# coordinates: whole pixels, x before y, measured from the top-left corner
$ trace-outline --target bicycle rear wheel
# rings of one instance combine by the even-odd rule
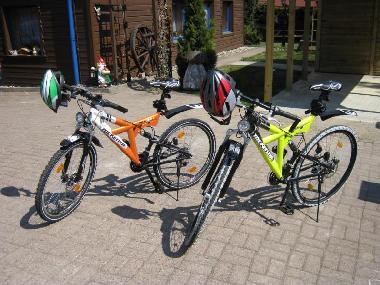
[[[153,169],[157,178],[162,185],[170,189],[180,189],[189,187],[197,183],[204,175],[210,167],[215,155],[215,135],[208,124],[198,119],[185,119],[174,124],[167,129],[161,136],[159,142],[154,151],[153,155],[155,163]]]
[[[96,166],[96,150],[92,144],[88,149],[88,154],[84,156],[84,149],[85,147],[83,142],[77,142],[65,149],[58,150],[52,157],[41,175],[38,185],[35,200],[35,206],[38,213],[43,219],[51,223],[56,222],[66,217],[77,208],[88,189],[95,172]],[[82,171],[78,168],[83,155],[84,160],[82,164]]]
[[[319,172],[322,183],[321,184],[320,203],[325,203],[334,195],[338,192],[347,180],[351,173],[355,163],[357,155],[357,142],[353,131],[349,127],[343,126],[334,126],[324,130],[317,135],[309,142],[301,153],[302,155],[295,165],[292,177],[299,179],[292,184],[292,193],[299,203],[308,206],[314,206],[318,205],[318,186],[319,182],[318,177]]]
[[[204,190],[203,198],[198,211],[194,219],[190,224],[190,229],[189,227],[188,233],[184,242],[185,247],[188,248],[192,245],[198,236],[203,226],[213,207],[217,201],[220,196],[221,192],[223,188],[229,185],[230,181],[228,181],[229,175],[234,173],[230,171],[232,171],[234,164],[235,160],[242,150],[242,148],[232,148],[235,152],[233,156],[230,154],[229,149],[226,149],[224,156],[221,159],[221,161],[209,185],[205,191]],[[240,144],[237,146],[241,146]],[[228,183],[228,185],[224,184]]]

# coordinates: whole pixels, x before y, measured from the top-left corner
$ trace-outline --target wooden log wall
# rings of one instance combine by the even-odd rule
[[[320,44],[319,59],[319,71],[324,72],[352,73],[359,74],[368,74],[370,70],[370,58],[373,16],[373,5],[375,0],[350,1],[342,0],[337,0],[331,1],[327,0],[323,0],[322,6],[321,19]]]
[[[68,83],[72,83],[73,79],[73,71],[69,33],[68,16],[67,12],[66,1],[57,1],[43,0],[28,2],[29,1],[13,0],[11,1],[5,0],[0,3],[5,7],[33,5],[38,5],[40,8],[40,14],[42,26],[42,35],[44,44],[45,54],[40,56],[8,56],[3,49],[3,43],[1,40],[0,60],[2,63],[2,73],[4,78],[1,84],[21,86],[33,86],[38,85],[46,69],[60,70],[64,75]],[[77,28],[77,38],[78,56],[81,81],[86,82],[89,77],[88,41],[86,23],[86,14],[84,8],[85,0],[76,0],[74,8],[76,13],[75,20]],[[0,37],[2,40],[4,30],[0,28]]]
[[[375,10],[377,14],[374,17],[374,22],[373,20],[374,25],[378,25],[375,28],[374,26],[376,39],[373,41],[375,45],[374,50],[373,65],[372,69],[373,73],[373,75],[380,75],[380,0],[376,0],[375,7],[374,11]]]
[[[117,5],[122,5],[125,3],[127,7],[126,15],[126,19],[128,23],[127,36],[127,41],[129,42],[130,35],[133,30],[138,27],[143,26],[147,26],[153,30],[153,21],[152,0],[95,0],[91,0],[89,5],[90,23],[90,27],[89,29],[92,34],[93,48],[93,54],[90,63],[95,66],[97,58],[101,53],[100,49],[101,45],[100,30],[99,23],[96,18],[96,14],[94,10],[94,6],[99,5],[106,5],[110,4]],[[131,55],[129,53],[132,70],[135,74],[136,70]],[[123,68],[126,69],[126,62],[124,59],[123,64]],[[112,64],[112,59],[108,59],[108,63]],[[121,13],[116,13],[119,17],[121,17]],[[126,39],[119,38],[120,42]],[[122,19],[120,18],[120,23]]]

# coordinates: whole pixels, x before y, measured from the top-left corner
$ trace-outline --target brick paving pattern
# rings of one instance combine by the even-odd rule
[[[105,147],[98,150],[98,166],[93,184],[78,209],[67,218],[55,224],[47,225],[35,214],[34,195],[39,176],[53,153],[57,150],[60,140],[74,130],[74,116],[77,111],[76,102],[71,102],[69,108],[59,110],[58,114],[49,111],[42,103],[37,93],[8,93],[0,95],[1,129],[0,150],[0,284],[257,284],[380,284],[380,159],[380,130],[375,128],[375,124],[350,121],[341,121],[357,129],[359,136],[359,154],[355,169],[344,189],[328,203],[321,207],[320,223],[314,222],[316,208],[297,210],[293,216],[286,216],[277,209],[283,187],[267,186],[268,169],[252,145],[247,150],[226,197],[215,210],[215,214],[195,245],[185,255],[181,254],[183,231],[187,221],[197,210],[201,197],[199,193],[200,185],[180,191],[178,203],[172,197],[176,193],[158,194],[154,192],[146,175],[131,172],[128,160],[105,138],[98,131],[98,136]],[[107,97],[131,109],[125,116],[132,120],[154,111],[150,104],[157,95],[151,93],[127,90]],[[208,121],[216,133],[219,145],[227,128],[217,125],[201,110],[193,110],[170,120],[162,119],[156,132],[161,133],[171,124],[183,117],[198,117]],[[198,102],[198,96],[174,94],[169,106]],[[337,118],[323,123],[316,121],[316,130],[331,124],[342,123]],[[235,126],[238,118],[236,113],[231,126]]]

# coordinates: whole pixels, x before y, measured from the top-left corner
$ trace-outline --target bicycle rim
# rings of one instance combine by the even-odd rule
[[[80,162],[83,152],[83,144],[79,144],[61,153],[57,161],[51,165],[49,174],[45,183],[41,200],[41,205],[43,213],[52,220],[59,220],[74,209],[80,201],[85,192],[86,192],[93,174],[92,168],[93,168],[94,159],[91,155],[87,155],[83,167],[81,178],[78,177],[78,171]]]
[[[159,150],[156,154],[158,158],[158,164],[155,168],[156,175],[165,186],[172,189],[176,189],[189,187],[198,182],[208,169],[212,161],[215,150],[215,141],[213,135],[210,131],[207,126],[201,124],[196,121],[194,122],[191,121],[183,124],[180,124],[169,132],[165,138],[166,143],[160,146]]]
[[[318,163],[305,158],[301,159],[296,168],[296,177],[301,177],[314,174],[321,173],[322,182],[320,186],[321,188],[320,203],[324,203],[337,192],[344,184],[351,173],[356,159],[357,151],[357,145],[354,135],[350,132],[344,129],[338,129],[331,128],[332,131],[328,132],[320,137],[312,140],[307,154],[317,159]],[[304,179],[294,182],[294,187],[296,191],[296,198],[304,204],[312,206],[318,204],[318,187],[319,185],[318,176]],[[321,166],[322,163],[326,165],[330,165],[330,167]]]

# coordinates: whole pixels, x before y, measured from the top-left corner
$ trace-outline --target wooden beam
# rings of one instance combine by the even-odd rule
[[[2,22],[4,39],[4,55],[8,55],[9,54],[9,50],[13,50],[10,38],[7,24],[5,16],[5,14],[2,7],[0,5],[0,17]]]
[[[94,51],[95,49],[94,38],[93,19],[92,14],[94,10],[93,0],[88,0],[87,5],[85,4],[83,5],[85,10],[84,13],[86,17],[86,20],[88,32],[88,40],[89,52],[88,50],[89,56],[89,68],[97,66],[96,65],[96,56]]]
[[[379,18],[379,4],[380,0],[374,0],[374,11],[372,23],[372,30],[371,47],[370,62],[370,66],[369,70],[370,70],[369,74],[374,75],[374,69],[375,61],[376,49],[377,35],[377,31],[379,23],[378,24]]]
[[[305,0],[304,21],[304,27],[303,48],[303,61],[302,74],[302,78],[303,80],[307,80],[308,74],[308,57],[309,53],[310,35],[310,12],[311,0]]]
[[[118,59],[116,41],[116,34],[115,27],[114,14],[113,7],[111,7],[111,13],[110,15],[111,19],[110,24],[111,22],[111,30],[112,44],[112,48],[113,66],[114,78],[116,81],[120,81],[119,80]]]
[[[323,0],[318,0],[317,3],[317,23],[316,42],[315,61],[315,65],[314,69],[317,71],[319,71],[320,67],[320,53],[321,39],[321,35],[322,17],[322,4]]]
[[[294,48],[294,44],[295,22],[295,17],[296,1],[294,0],[289,0],[289,10],[288,31],[288,35],[287,56],[287,64],[286,85],[286,89],[290,90],[292,88],[293,80],[293,70]]]
[[[274,0],[268,0],[267,3],[266,26],[266,50],[265,73],[264,96],[264,101],[269,102],[272,100],[272,95],[273,73],[273,53],[274,31]]]

